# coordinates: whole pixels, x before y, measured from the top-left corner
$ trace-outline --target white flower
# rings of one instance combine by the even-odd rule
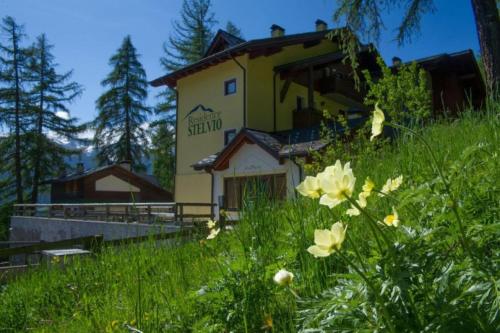
[[[278,285],[283,286],[291,284],[293,280],[294,276],[294,274],[284,269],[280,269],[274,276],[274,280]]]
[[[329,208],[333,208],[351,196],[354,190],[356,178],[354,176],[349,162],[342,167],[341,161],[337,160],[335,165],[327,167],[324,171],[318,174],[317,176],[321,190],[324,194],[320,197],[320,204],[328,206]]]
[[[206,294],[206,290],[205,287],[200,288],[197,292],[197,295],[200,296],[202,296]]]
[[[314,239],[315,245],[309,247],[307,250],[310,253],[315,257],[326,257],[336,251],[340,250],[342,244],[345,238],[346,229],[341,222],[337,222],[333,224],[330,230],[326,229],[316,229],[314,235]]]
[[[318,178],[310,176],[307,176],[296,188],[296,189],[301,195],[306,196],[312,198],[319,198],[320,196],[320,190]]]
[[[394,179],[389,178],[384,185],[380,192],[379,196],[382,196],[398,189],[401,185],[403,181],[403,177],[401,174],[400,176]]]
[[[383,111],[378,107],[378,103],[376,103],[374,113],[373,111],[372,131],[371,129],[372,134],[370,140],[371,141],[377,136],[381,134],[383,129],[383,123],[385,119],[385,117]]]
[[[209,239],[214,239],[219,233],[220,232],[220,228],[216,228],[218,229],[211,229],[210,233],[207,238],[207,239],[211,240]]]

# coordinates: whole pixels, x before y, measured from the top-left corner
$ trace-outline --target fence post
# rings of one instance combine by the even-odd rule
[[[180,210],[180,221],[181,227],[182,227],[184,220],[184,206],[181,202],[181,204],[179,204]]]
[[[49,204],[47,213],[49,218],[53,217],[52,216],[52,205],[50,205]]]
[[[106,210],[105,213],[105,221],[108,221],[110,213],[110,208],[108,204],[106,204],[105,209]]]
[[[149,205],[148,204],[147,209],[148,223],[151,223],[152,222],[152,218],[151,205]]]

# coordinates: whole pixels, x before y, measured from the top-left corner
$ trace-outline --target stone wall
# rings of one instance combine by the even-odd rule
[[[143,224],[133,223],[113,222],[74,220],[69,220],[53,218],[13,216],[11,219],[10,241],[43,241],[48,242],[102,234],[105,240],[120,239],[135,237],[145,236],[162,232],[164,233],[175,232],[180,229],[175,226],[166,226]]]

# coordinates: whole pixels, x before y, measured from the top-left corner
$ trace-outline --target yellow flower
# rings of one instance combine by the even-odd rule
[[[365,181],[365,183],[362,187],[363,191],[358,195],[358,200],[356,200],[357,204],[362,208],[365,208],[367,204],[367,199],[371,194],[372,189],[374,188],[374,184],[372,180],[368,177],[367,177]],[[356,207],[353,205],[351,205],[351,208],[346,211],[346,214],[350,216],[359,216],[360,214],[360,210]]]
[[[368,192],[360,192],[358,196],[358,200],[356,200],[357,204],[362,208],[364,208],[367,206],[367,202],[366,198],[371,194]],[[346,211],[346,214],[350,216],[359,216],[360,214],[360,210],[356,207],[353,205],[351,205],[351,208]]]
[[[319,198],[320,196],[320,190],[318,178],[310,176],[307,176],[296,188],[296,189],[301,195],[306,196],[312,198]]]
[[[368,177],[367,177],[363,186],[362,187],[363,192],[367,194],[366,197],[368,197],[373,189],[375,185],[373,181]]]
[[[381,134],[383,129],[383,123],[385,119],[385,117],[383,111],[378,107],[378,103],[376,103],[374,112],[373,113],[372,130],[371,128],[372,135],[370,139],[371,142],[376,136],[377,136]]]
[[[217,222],[213,220],[209,219],[207,222],[207,226],[209,229],[213,229],[216,225]]]
[[[278,285],[283,286],[291,284],[293,280],[294,276],[294,274],[284,269],[280,269],[274,276],[274,280]]]
[[[398,227],[400,220],[399,222],[399,218],[397,212],[394,207],[392,207],[393,213],[394,214],[389,215],[384,218],[384,223],[389,226],[391,226]]]
[[[337,222],[333,224],[330,230],[326,229],[316,229],[314,235],[314,239],[315,245],[309,247],[307,250],[310,253],[315,257],[326,257],[334,252],[339,250],[345,238],[346,229],[341,222]]]
[[[210,233],[207,237],[208,240],[213,239],[217,236],[220,231],[220,228],[216,228],[218,229],[211,229]]]
[[[394,179],[389,178],[384,185],[379,196],[382,196],[398,189],[401,185],[403,180],[403,176],[401,174],[400,176]]]
[[[320,197],[320,204],[328,206],[331,209],[347,199],[345,198],[352,196],[356,179],[354,176],[349,162],[342,167],[341,161],[337,160],[335,165],[327,167],[324,171],[318,174],[317,176],[321,190],[324,194]]]
[[[262,327],[260,328],[263,330],[272,330],[273,326],[273,320],[271,315],[269,314],[267,314],[264,319],[264,323]]]
[[[117,320],[113,320],[111,323],[111,327],[113,330],[117,328],[119,324],[119,321]]]

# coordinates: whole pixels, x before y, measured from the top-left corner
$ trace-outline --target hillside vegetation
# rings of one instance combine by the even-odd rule
[[[419,132],[433,150],[434,162],[425,142],[404,131],[394,143],[365,154],[350,163],[357,183],[352,197],[356,199],[367,176],[376,184],[367,200],[366,213],[350,217],[347,212],[351,205],[346,201],[332,208],[319,204],[318,199],[303,197],[284,203],[270,203],[265,200],[248,200],[241,222],[232,230],[221,231],[214,239],[207,240],[208,230],[200,231],[191,241],[179,240],[158,244],[151,242],[120,248],[106,248],[94,258],[73,263],[63,270],[40,268],[0,288],[0,332],[127,332],[131,326],[145,332],[435,332],[495,332],[500,330],[500,293],[499,153],[500,137],[499,103],[491,103],[485,113],[465,112],[459,119],[438,121]],[[338,220],[347,226],[345,242],[336,238],[328,256],[316,258],[306,250],[315,243],[315,229],[330,229]],[[403,175],[402,184],[383,197],[378,195],[388,178]],[[282,268],[292,273],[294,278],[275,283],[272,278]],[[393,206],[400,224],[383,223],[390,214],[394,223]]]

